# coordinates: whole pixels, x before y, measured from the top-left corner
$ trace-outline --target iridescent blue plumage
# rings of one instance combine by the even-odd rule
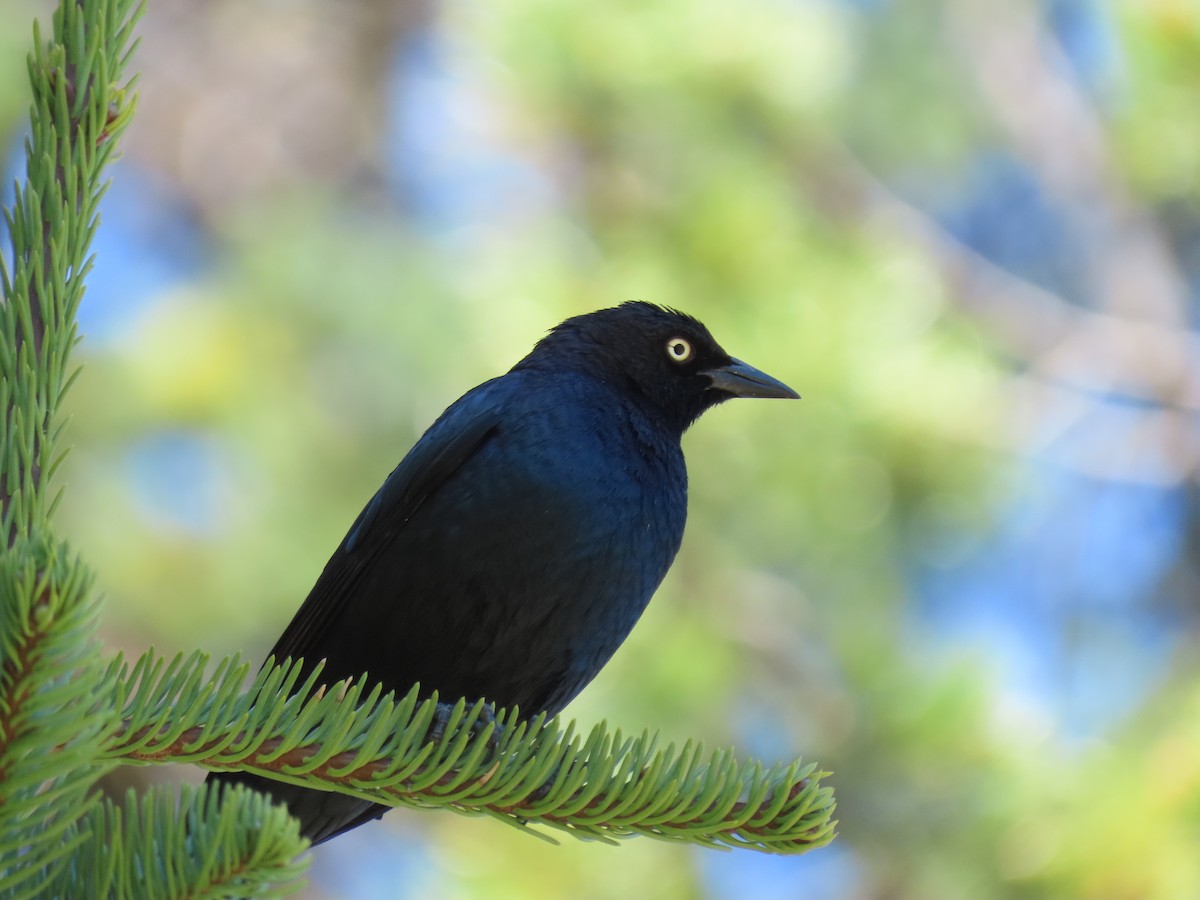
[[[478,386],[451,405],[420,439],[360,514],[272,653],[324,664],[329,682],[366,673],[402,694],[417,682],[443,699],[482,698],[530,714],[559,711],[598,673],[631,630],[676,556],[686,519],[687,476],[680,441],[683,432],[705,409],[733,396],[795,397],[790,389],[727,355],[695,319],[648,304],[633,303],[566,320],[507,374]],[[306,835],[318,843],[379,815],[386,809],[345,796],[301,789],[247,774],[212,775],[215,779],[247,782],[287,802]]]

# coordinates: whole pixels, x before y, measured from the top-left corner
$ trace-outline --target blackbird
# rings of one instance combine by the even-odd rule
[[[798,398],[791,388],[726,353],[697,319],[641,301],[569,318],[551,330],[512,370],[467,392],[440,416],[396,467],[356,519],[272,652],[276,660],[303,658],[306,668],[323,661],[327,684],[364,674],[403,695],[418,681],[425,696],[436,690],[441,701],[485,699],[503,707],[519,706],[522,716],[558,712],[594,678],[630,632],[672,563],[682,540],[686,515],[687,477],[680,436],[706,410],[733,397]],[[302,788],[246,773],[212,773],[210,780],[246,783],[285,803],[315,845],[382,815],[388,807],[331,792]]]

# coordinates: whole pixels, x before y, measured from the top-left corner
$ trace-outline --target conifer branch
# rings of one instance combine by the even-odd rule
[[[88,789],[109,765],[99,758],[100,741],[116,724],[94,638],[98,611],[87,568],[51,535],[48,518],[53,509],[46,482],[59,461],[57,409],[71,381],[68,358],[76,339],[74,320],[90,261],[88,251],[103,185],[100,175],[133,108],[118,83],[132,28],[134,0],[114,0],[108,3],[66,3],[55,13],[52,39],[44,41],[35,23],[29,70],[32,89],[31,132],[26,141],[27,176],[5,214],[11,246],[11,273],[0,256],[0,407],[0,529],[5,551],[0,566],[0,893],[34,896],[70,868],[74,852],[94,836],[78,823],[96,804]]]
[[[5,211],[12,251],[12,273],[0,263],[5,302],[0,307],[0,378],[4,410],[0,425],[0,524],[7,546],[45,521],[51,507],[41,483],[62,459],[56,448],[61,427],[55,420],[57,409],[72,379],[68,358],[76,339],[75,315],[92,261],[88,251],[97,222],[96,209],[106,186],[100,175],[114,153],[115,141],[132,117],[134,104],[121,80],[121,68],[131,50],[131,31],[138,3],[133,0],[79,3],[67,1],[54,14],[52,40],[44,41],[35,22],[34,49],[28,60],[32,90],[31,133],[26,142],[27,178],[17,186],[13,206]]]
[[[98,611],[86,569],[63,548],[32,545],[23,538],[0,559],[0,735],[0,895],[20,894],[22,889],[52,879],[87,834],[74,826],[96,801],[89,791],[96,778],[111,766],[100,759],[101,741],[112,731],[116,721],[93,638]]]
[[[171,792],[155,791],[140,797],[130,790],[121,806],[108,801],[94,808],[86,824],[89,831],[106,839],[85,844],[59,876],[55,887],[48,895],[60,897],[101,897],[116,900],[223,900],[230,897],[281,897],[295,890],[305,867],[301,854],[307,842],[299,836],[298,825],[285,810],[262,795],[239,786],[220,794],[208,788],[184,786],[177,799]]]
[[[247,770],[283,781],[342,792],[381,803],[422,808],[441,807],[470,815],[488,815],[522,827],[534,822],[584,838],[607,840],[630,835],[794,854],[825,844],[833,837],[832,790],[820,784],[821,773],[799,761],[773,766],[737,759],[731,751],[707,752],[694,741],[660,750],[658,735],[626,736],[600,723],[585,738],[570,724],[540,716],[524,722],[516,709],[492,715],[481,701],[469,707],[460,699],[439,741],[427,742],[437,699],[419,700],[417,689],[398,699],[365,679],[319,691],[319,667],[300,684],[301,664],[267,665],[247,693],[239,692],[250,668],[236,659],[222,661],[213,676],[205,676],[206,660],[201,653],[167,662],[147,653],[129,671],[119,660],[110,674],[122,699],[121,723],[103,752],[104,757],[129,763],[191,762],[217,770]]]

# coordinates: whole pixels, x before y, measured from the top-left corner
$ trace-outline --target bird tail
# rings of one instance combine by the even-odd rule
[[[211,772],[205,782],[224,788],[239,784],[268,795],[276,802],[286,805],[293,816],[299,820],[301,835],[309,839],[314,846],[322,843],[371,820],[380,818],[390,807],[329,791],[316,790],[273,780],[247,772]]]

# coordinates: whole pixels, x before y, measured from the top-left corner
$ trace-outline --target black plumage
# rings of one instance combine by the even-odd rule
[[[670,566],[680,545],[686,516],[687,475],[679,439],[703,411],[731,397],[797,397],[788,387],[726,354],[697,319],[637,301],[569,319],[555,328],[507,374],[483,383],[452,404],[421,438],[359,515],[272,652],[277,659],[302,657],[309,665],[325,660],[324,678],[330,683],[365,673],[402,695],[416,683],[447,701],[483,698],[530,715],[561,710],[598,672],[629,633]],[[210,775],[211,780],[245,782],[287,803],[307,836],[317,844],[381,814],[387,808],[334,793],[308,790],[239,772]]]

